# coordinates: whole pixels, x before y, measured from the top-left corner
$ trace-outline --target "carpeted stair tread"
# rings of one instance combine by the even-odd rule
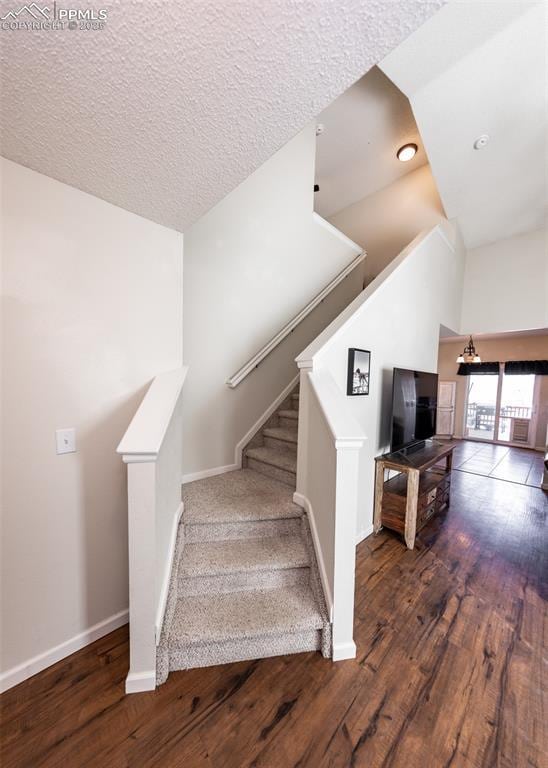
[[[266,637],[312,629],[323,629],[324,622],[310,588],[301,584],[282,588],[220,594],[183,597],[178,600],[169,633],[170,648],[193,645],[204,645],[234,640],[243,640],[254,637]]]
[[[262,446],[260,447],[248,448],[246,451],[246,456],[253,459],[296,474],[297,457],[295,452],[282,447],[277,448]]]
[[[288,410],[282,410],[278,411],[278,415],[282,418],[290,419],[294,420],[298,422],[299,414],[298,410],[290,409],[286,409]]]
[[[184,547],[179,574],[186,577],[209,576],[242,572],[255,572],[304,567],[309,565],[309,556],[301,535],[234,540],[218,542],[189,543]]]
[[[185,524],[204,524],[234,522],[249,522],[261,520],[272,520],[301,517],[302,510],[292,502],[292,495],[287,486],[275,479],[267,477],[250,469],[242,469],[183,485],[183,495],[184,509],[183,520]]]
[[[281,427],[271,427],[263,429],[263,435],[277,440],[285,441],[291,443],[297,444],[298,434],[297,428]]]

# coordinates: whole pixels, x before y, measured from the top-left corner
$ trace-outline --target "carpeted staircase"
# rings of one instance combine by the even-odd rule
[[[243,465],[260,473],[285,483],[294,489],[296,484],[297,445],[298,425],[298,412],[299,394],[293,392],[244,450]]]
[[[325,657],[331,654],[331,632],[307,519],[302,509],[291,501],[295,486],[298,412],[298,393],[293,393],[244,450],[243,469],[187,484],[183,488],[184,514],[180,525],[164,625],[158,650],[157,679],[162,684],[170,671],[320,649]]]

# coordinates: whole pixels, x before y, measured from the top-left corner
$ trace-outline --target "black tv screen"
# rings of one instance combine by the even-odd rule
[[[438,374],[395,368],[393,376],[392,427],[391,451],[395,452],[432,437],[436,431],[436,421]]]

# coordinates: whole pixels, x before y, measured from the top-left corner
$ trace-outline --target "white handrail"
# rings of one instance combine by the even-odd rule
[[[254,369],[259,365],[262,361],[285,337],[289,335],[300,322],[347,276],[364,260],[367,252],[363,251],[354,259],[319,293],[290,321],[265,345],[246,363],[234,374],[225,382],[229,387],[234,388]]]
[[[170,423],[175,405],[179,397],[189,368],[185,366],[174,370],[160,374],[155,378],[150,386],[117,448],[117,453],[122,455],[125,462],[130,463],[142,457],[146,460],[154,460],[161,448],[168,427]]]

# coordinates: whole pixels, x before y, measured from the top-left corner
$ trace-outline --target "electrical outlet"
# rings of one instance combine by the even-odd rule
[[[62,454],[76,452],[76,437],[74,428],[56,429],[56,450],[57,454]]]

